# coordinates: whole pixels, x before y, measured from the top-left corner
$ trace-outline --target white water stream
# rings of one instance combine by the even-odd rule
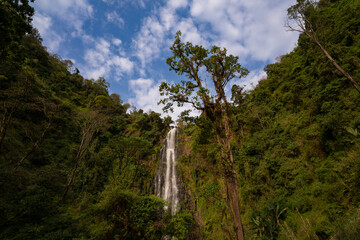
[[[163,147],[161,155],[161,162],[158,169],[155,180],[155,192],[156,196],[160,197],[168,202],[168,206],[165,206],[165,210],[168,210],[169,205],[172,216],[178,211],[179,199],[179,194],[178,183],[176,173],[176,152],[177,132],[177,128],[173,128],[167,133],[166,143]]]

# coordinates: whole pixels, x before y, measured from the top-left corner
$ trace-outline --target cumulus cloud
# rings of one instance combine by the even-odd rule
[[[121,28],[123,27],[125,23],[123,18],[120,17],[117,13],[118,12],[112,11],[114,12],[110,12],[106,14],[106,17],[108,21],[113,23],[117,25],[117,26]]]
[[[74,28],[79,35],[82,31],[82,28],[84,21],[92,17],[93,13],[93,7],[88,2],[88,0],[79,0],[75,1],[69,0],[36,0],[35,3],[36,8],[40,13],[44,13],[51,17],[55,17],[61,19],[65,23]]]
[[[186,0],[176,1],[168,1],[166,5],[159,8],[153,15],[146,18],[143,22],[142,27],[138,34],[134,40],[135,55],[139,58],[143,66],[157,58],[169,47],[174,34],[178,30],[182,31],[184,41],[190,41],[196,44],[201,44],[207,47],[211,45],[217,45],[221,47],[226,47],[230,53],[239,56],[241,61],[261,61],[266,62],[273,61],[276,57],[292,50],[295,45],[297,38],[297,33],[285,31],[284,26],[287,8],[292,4],[288,2],[277,0],[271,1],[255,0],[251,1],[245,0],[192,0],[190,3]],[[177,14],[177,9],[186,7],[189,7],[189,16]]]
[[[120,46],[122,42],[121,39],[115,38],[113,38],[112,41],[113,44],[117,46]]]
[[[156,16],[152,16],[145,19],[141,30],[133,41],[133,46],[135,50],[134,55],[137,56],[141,63],[141,66],[143,70],[149,62],[159,57],[164,45],[165,41],[166,25],[161,24],[159,20]]]
[[[131,74],[134,67],[134,63],[128,58],[121,55],[117,55],[115,49],[117,49],[121,43],[121,40],[115,38],[110,41],[101,38],[93,41],[94,46],[86,50],[85,54],[84,59],[86,63],[82,68],[85,69],[84,74],[87,77],[96,79],[100,77],[107,77],[111,76],[118,81],[125,74]]]
[[[124,50],[122,46],[122,40],[111,36],[99,38],[84,30],[84,26],[85,22],[93,17],[94,9],[88,0],[79,0],[75,1],[67,0],[37,0],[35,3],[36,12],[33,23],[43,37],[45,45],[53,52],[59,50],[59,45],[66,40],[70,41],[71,38],[81,38],[85,51],[84,49],[83,61],[78,61],[78,66],[85,77],[96,79],[100,77],[110,78],[118,81],[125,75],[131,75],[134,67],[134,62],[125,56]],[[115,11],[111,11],[105,14],[105,19],[109,22],[115,23],[120,27],[124,26],[124,21]],[[61,22],[63,25],[54,25],[53,22]]]
[[[119,7],[123,7],[128,4],[132,4],[132,5],[137,7],[144,8],[146,7],[146,2],[150,0],[101,0],[105,3],[111,5],[115,5]]]
[[[52,25],[52,20],[49,16],[42,14],[36,14],[33,19],[32,25],[33,24],[38,29],[40,33],[45,33],[49,30]]]
[[[167,4],[168,4],[168,8],[173,9],[183,8],[187,6],[188,4],[188,0],[169,0]]]
[[[58,51],[60,45],[64,40],[60,35],[53,31],[51,31],[51,28],[53,24],[52,19],[48,16],[44,14],[36,14],[33,19],[33,23],[32,21],[33,26],[37,28],[40,34],[44,40],[44,43],[52,53]]]
[[[44,11],[57,15],[62,16],[67,13],[72,12],[76,12],[87,15],[92,15],[93,11],[93,7],[89,4],[87,0],[79,0],[75,1],[69,0],[50,0],[52,1],[44,0],[37,0],[36,3],[39,8]]]
[[[265,71],[263,70],[256,70],[252,71],[243,79],[238,80],[235,84],[237,84],[244,87],[244,90],[248,91],[254,89],[258,82],[259,81],[267,77],[267,75]]]
[[[178,29],[176,27],[179,23],[179,18],[176,14],[177,9],[186,7],[188,4],[187,0],[170,0],[163,6],[156,10],[154,14],[144,19],[140,30],[133,40],[133,44],[134,54],[140,60],[142,69],[140,71],[143,75],[145,71],[145,67],[149,63],[158,58],[160,54],[169,49],[172,43],[168,40],[173,38],[174,34]],[[196,28],[191,21],[189,22],[182,22],[183,28],[194,31]],[[197,38],[201,38],[195,34],[191,37],[194,39]]]
[[[152,79],[142,78],[137,78],[139,79],[130,80],[129,82],[129,86],[130,90],[134,92],[135,96],[134,98],[129,99],[129,103],[138,107],[146,111],[152,110],[157,112],[161,112],[161,106],[157,105],[157,103],[160,99],[161,98],[158,90],[160,84],[156,84]]]
[[[181,31],[182,33],[182,41],[186,42],[190,42],[197,45],[202,45],[205,47],[209,47],[209,43],[204,37],[210,34],[208,33],[200,32],[192,19],[188,18],[180,20],[177,25],[177,29]]]
[[[291,3],[284,1],[267,1],[255,0],[251,1],[245,0],[221,0],[193,0],[190,9],[191,16],[199,22],[209,23],[214,34],[214,42],[219,45],[227,48],[234,54],[239,56],[243,60],[273,61],[275,57],[291,50],[295,45],[297,38],[297,34],[292,32],[286,32],[284,26],[286,15],[286,11]]]
[[[33,26],[38,29],[43,39],[45,44],[51,52],[58,52],[62,44],[70,37],[81,37],[85,40],[91,36],[85,34],[83,27],[84,22],[93,16],[93,7],[88,2],[88,0],[79,0],[75,1],[69,0],[37,0],[34,4],[36,9],[33,22]],[[61,25],[54,25],[53,22],[61,22]]]

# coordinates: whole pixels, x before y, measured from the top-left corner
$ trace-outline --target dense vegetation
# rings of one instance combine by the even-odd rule
[[[162,119],[158,113],[133,109],[116,94],[109,94],[107,81],[102,78],[96,80],[83,78],[71,62],[47,52],[37,31],[31,27],[32,10],[27,1],[1,0],[0,5],[0,152],[0,239],[159,239],[166,234],[182,239],[234,239],[233,217],[229,211],[227,187],[223,166],[223,148],[218,143],[215,120],[204,114],[195,119],[184,115],[179,119],[180,154],[178,164],[185,200],[182,204],[183,211],[174,216],[162,212],[164,202],[153,195],[153,181],[161,143],[171,123],[170,117]],[[267,78],[260,81],[256,88],[249,92],[243,92],[241,87],[232,87],[233,103],[229,104],[232,127],[231,146],[239,188],[240,210],[246,239],[360,239],[360,94],[346,76],[341,73],[313,40],[304,33],[299,36],[298,45],[292,52],[278,58],[278,62],[266,66]],[[303,15],[311,22],[311,32],[337,63],[356,80],[360,83],[360,0],[322,0],[315,4],[307,5]]]
[[[187,228],[192,219],[189,214],[181,213],[174,217],[160,213],[164,202],[153,195],[153,176],[156,170],[161,142],[169,128],[170,118],[161,119],[159,113],[131,109],[129,104],[123,103],[119,95],[108,93],[108,84],[102,77],[96,80],[83,78],[70,61],[64,60],[47,52],[37,31],[30,26],[33,10],[26,1],[0,1],[1,18],[0,99],[1,135],[0,144],[0,239],[160,239],[164,233],[177,236],[182,239],[186,236]]]
[[[323,52],[306,34],[301,34],[298,41],[298,46],[290,53],[280,57],[277,63],[266,66],[267,78],[260,81],[256,88],[247,94],[238,87],[233,88],[233,128],[235,132],[232,143],[240,184],[239,188],[244,226],[247,239],[360,239],[360,144],[358,131],[360,126],[360,94],[349,80],[336,69]],[[216,142],[214,128],[211,122],[203,115],[192,124],[183,119],[183,131],[182,138],[186,139],[182,158],[178,161],[189,197],[188,205],[192,210],[198,228],[193,233],[201,239],[232,239],[234,235],[231,217],[226,208],[227,193],[219,162],[219,147]],[[335,61],[360,82],[360,1],[336,0],[322,0],[316,6],[312,5],[306,10],[306,16],[316,28],[315,33]]]

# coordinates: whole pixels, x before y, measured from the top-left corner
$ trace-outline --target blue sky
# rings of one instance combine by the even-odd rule
[[[288,32],[284,29],[287,8],[294,4],[296,0],[171,0],[165,1],[157,0],[35,0],[34,7],[36,12],[34,17],[33,24],[39,31],[49,51],[59,55],[63,59],[71,59],[84,77],[96,79],[103,76],[110,84],[110,92],[119,94],[124,101],[147,111],[151,109],[160,113],[162,106],[156,105],[159,99],[158,86],[162,81],[175,82],[182,78],[170,71],[165,59],[171,55],[169,48],[172,44],[175,34],[178,30],[182,31],[183,40],[202,45],[209,48],[213,45],[227,48],[230,53],[239,57],[240,63],[251,71],[247,78],[232,81],[249,89],[266,76],[263,69],[266,64],[275,62],[275,58],[292,50],[296,46],[297,32]],[[176,117],[182,109],[177,109],[172,116]]]

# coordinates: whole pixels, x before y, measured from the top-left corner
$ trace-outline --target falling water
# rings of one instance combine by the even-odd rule
[[[168,202],[172,216],[178,211],[179,199],[179,187],[176,174],[176,157],[177,128],[173,128],[168,132],[165,143],[161,150],[161,159],[159,164],[157,173],[155,179],[155,192],[156,196],[160,197]],[[168,206],[165,206],[165,210],[168,210]]]

